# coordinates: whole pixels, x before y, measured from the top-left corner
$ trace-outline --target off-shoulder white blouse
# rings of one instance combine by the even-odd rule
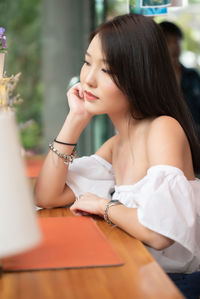
[[[200,270],[200,180],[196,179],[192,181],[188,181],[181,170],[175,167],[166,165],[157,165],[149,168],[145,177],[135,184],[116,186],[113,172],[112,165],[97,155],[91,155],[93,156],[78,158],[70,166],[66,182],[73,192],[77,196],[86,192],[90,192],[102,197],[110,199],[111,198],[120,200],[126,206],[132,208],[137,208],[138,218],[139,222],[146,227],[167,237],[175,241],[170,247],[159,251],[146,246],[147,248],[166,272],[175,272],[188,273]]]

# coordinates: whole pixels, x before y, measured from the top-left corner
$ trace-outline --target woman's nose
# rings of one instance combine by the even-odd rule
[[[95,70],[90,70],[87,74],[85,79],[85,83],[89,85],[90,86],[96,86],[97,84],[97,80]]]

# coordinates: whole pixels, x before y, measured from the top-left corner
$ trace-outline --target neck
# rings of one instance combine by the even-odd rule
[[[130,129],[132,135],[136,129],[141,121],[133,119],[130,115],[109,115],[110,118],[120,137],[120,139],[126,141],[130,136]]]

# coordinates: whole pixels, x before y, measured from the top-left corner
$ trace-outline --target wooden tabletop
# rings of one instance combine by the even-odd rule
[[[108,299],[112,298],[116,299],[129,298],[139,299],[142,298],[163,299],[167,298],[174,299],[179,299],[184,298],[146,249],[144,245],[118,228],[110,226],[102,220],[96,219],[97,223],[112,245],[126,263],[122,266],[114,267],[89,268],[79,269],[53,270],[48,270],[13,273],[4,273],[0,281],[0,299],[63,299],[67,298],[72,299]],[[68,208],[58,208],[54,209],[46,209],[38,211],[39,217],[46,217],[71,216],[72,214]]]

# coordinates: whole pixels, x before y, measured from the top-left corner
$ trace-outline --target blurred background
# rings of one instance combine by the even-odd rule
[[[68,112],[66,93],[67,89],[79,80],[79,74],[84,58],[84,53],[87,47],[89,34],[94,28],[105,20],[117,15],[128,12],[127,0],[14,0],[0,0],[0,26],[6,29],[8,52],[6,56],[5,70],[7,76],[21,72],[21,77],[17,90],[24,102],[17,109],[17,116],[23,149],[28,154],[43,154],[47,152],[49,143],[56,137],[63,123]],[[169,7],[167,16],[155,17],[156,21],[168,20],[174,22],[180,26],[184,33],[183,50],[181,60],[186,66],[200,69],[200,0],[184,0],[184,6],[177,8]],[[103,115],[94,118],[82,134],[78,143],[78,155],[88,155],[92,153],[108,138],[114,134],[114,129],[107,116]]]

